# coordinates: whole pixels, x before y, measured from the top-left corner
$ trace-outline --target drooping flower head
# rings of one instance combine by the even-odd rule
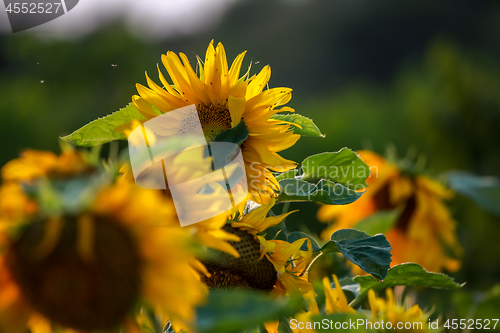
[[[25,332],[29,326],[32,332],[45,331],[73,330],[86,332],[123,330],[127,332],[137,332],[139,328],[134,318],[141,305],[160,310],[178,325],[186,327],[194,315],[193,306],[202,301],[207,289],[199,279],[188,230],[179,227],[172,202],[157,192],[143,189],[123,181],[115,183],[101,172],[96,165],[85,163],[87,155],[74,151],[65,151],[61,157],[46,152],[31,152],[7,164],[3,170],[4,182],[0,189],[1,194],[17,191],[16,201],[1,196],[0,227],[0,332]],[[45,164],[35,162],[44,157]],[[66,164],[67,160],[80,162]],[[29,170],[21,173],[12,170]]]
[[[206,141],[209,143],[223,132],[235,127],[243,120],[249,134],[240,146],[245,164],[249,191],[254,201],[266,204],[280,187],[270,170],[282,172],[294,168],[297,164],[282,157],[277,153],[294,145],[300,136],[289,130],[290,124],[282,120],[270,119],[275,113],[283,111],[293,112],[293,108],[287,107],[278,108],[290,102],[292,89],[288,88],[276,88],[266,89],[270,78],[271,70],[269,66],[265,66],[258,74],[250,77],[248,72],[240,78],[240,71],[246,51],[238,55],[229,68],[225,51],[220,42],[215,49],[212,41],[208,47],[204,62],[199,57],[196,72],[184,53],[178,55],[169,51],[161,60],[169,75],[171,82],[164,76],[158,66],[161,87],[146,75],[148,87],[138,84],[137,88],[139,95],[132,96],[133,103],[146,119],[130,122],[119,126],[116,130],[125,134],[130,133],[130,129],[139,124],[176,109],[195,104]]]
[[[379,155],[369,151],[360,151],[359,155],[371,168],[372,172],[367,182],[370,186],[362,197],[352,204],[343,206],[322,206],[318,213],[319,220],[324,222],[335,221],[321,234],[326,240],[336,230],[355,227],[358,222],[371,215],[383,210],[401,210],[395,225],[386,234],[387,240],[391,243],[392,251],[392,266],[407,262],[416,262],[430,271],[439,272],[443,270],[456,271],[460,265],[459,261],[449,255],[447,249],[451,249],[455,256],[459,256],[462,251],[456,235],[456,224],[444,202],[451,197],[452,193],[430,178],[405,172]]]
[[[239,241],[228,241],[237,252],[238,256],[216,251],[203,262],[212,276],[205,279],[208,286],[217,288],[226,287],[242,287],[270,291],[274,294],[279,295],[298,293],[304,294],[313,290],[307,279],[307,268],[312,259],[312,249],[310,245],[308,251],[302,251],[301,248],[307,239],[300,239],[292,243],[282,240],[266,239],[264,234],[266,229],[279,223],[293,211],[277,216],[267,216],[274,204],[274,198],[270,203],[251,210],[240,219],[224,226],[222,230],[239,237]]]

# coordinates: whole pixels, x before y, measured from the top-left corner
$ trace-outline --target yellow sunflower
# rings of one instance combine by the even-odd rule
[[[324,276],[323,283],[325,298],[325,304],[324,313],[327,315],[339,313],[352,314],[358,314],[361,320],[366,314],[366,318],[362,326],[372,332],[430,332],[433,330],[428,330],[428,322],[429,314],[422,311],[418,305],[409,306],[409,304],[403,305],[395,300],[393,292],[390,288],[386,289],[386,299],[382,298],[378,298],[373,290],[369,290],[368,295],[369,306],[371,311],[371,317],[368,321],[368,315],[365,310],[357,311],[348,305],[347,299],[335,274],[333,276],[335,288],[333,288],[328,278]],[[297,314],[290,322],[291,330],[295,333],[312,333],[319,332],[313,327],[321,327],[322,322],[313,321],[313,317],[321,315],[315,297],[307,297],[309,307],[308,311]]]
[[[405,306],[395,301],[394,294],[391,288],[387,288],[386,291],[386,299],[378,298],[373,290],[370,289],[368,295],[369,303],[372,314],[371,323],[367,323],[369,328],[373,327],[378,332],[430,332],[427,321],[429,317],[429,314],[425,314],[418,305],[409,306]]]
[[[371,168],[372,172],[367,182],[370,186],[365,194],[353,204],[342,206],[322,206],[318,213],[318,220],[325,222],[335,221],[332,225],[323,231],[322,238],[327,239],[336,230],[355,227],[358,222],[379,211],[401,209],[401,213],[395,225],[387,232],[386,236],[392,247],[392,266],[407,262],[416,262],[430,271],[439,272],[445,269],[449,271],[455,271],[459,269],[461,263],[447,254],[447,249],[451,249],[456,257],[461,255],[462,249],[457,239],[456,232],[456,224],[444,202],[451,197],[452,193],[428,177],[406,173],[380,156],[370,151],[360,151],[359,155]]]
[[[343,291],[336,275],[333,275],[333,280],[335,285],[335,289],[332,288],[331,283],[328,277],[323,277],[322,283],[323,285],[325,297],[325,314],[346,313],[356,313],[356,310],[349,306],[347,299]],[[312,317],[321,315],[320,314],[319,308],[313,293],[309,293],[305,297],[308,303],[309,311],[300,313],[294,316],[295,320],[291,321],[291,328],[294,333],[315,333],[314,324],[312,321]]]
[[[304,254],[300,249],[305,239],[298,240],[291,244],[285,241],[269,240],[258,234],[270,227],[279,223],[293,211],[277,216],[267,216],[274,204],[274,197],[269,203],[252,210],[239,220],[223,226],[222,231],[237,236],[239,240],[232,240],[228,242],[236,251],[238,256],[213,250],[206,259],[202,260],[211,276],[204,278],[208,286],[216,288],[227,287],[243,287],[283,294],[299,291],[298,283],[288,282],[292,277],[293,273],[304,267],[305,257],[311,258],[313,252]],[[301,265],[295,263],[290,266],[299,266],[286,272],[284,267],[294,260]],[[307,274],[301,275],[297,274],[296,278],[307,283]]]
[[[96,191],[90,206],[78,212],[51,215],[43,214],[40,202],[20,192],[15,201],[1,196],[0,227],[0,332],[26,332],[28,328],[34,333],[43,332],[116,332],[141,332],[135,318],[140,306],[167,314],[176,327],[188,327],[194,315],[193,307],[202,301],[207,289],[200,280],[189,231],[179,227],[172,202],[158,192],[142,189],[122,180]],[[33,186],[43,178],[51,182],[69,181],[71,176],[80,177],[91,168],[83,163],[69,172],[64,166],[63,159],[52,154],[37,152],[37,156],[49,157],[41,172],[31,172],[40,166],[30,164],[31,160],[24,156],[11,162],[2,171],[4,183],[0,189],[0,193],[10,194],[20,179]],[[22,166],[29,171],[12,178],[9,169],[14,165]],[[83,155],[72,151],[73,156],[79,156],[84,160]]]
[[[280,120],[270,119],[275,113],[283,111],[293,112],[293,108],[287,107],[277,108],[289,102],[291,98],[291,88],[279,88],[265,89],[270,78],[271,70],[269,66],[265,66],[259,74],[249,77],[248,72],[240,78],[240,70],[246,51],[237,56],[229,68],[224,48],[220,42],[215,49],[212,41],[208,46],[204,63],[198,58],[198,76],[184,53],[178,55],[171,51],[162,56],[162,62],[168,73],[173,85],[167,80],[158,67],[162,87],[146,76],[149,88],[137,83],[138,95],[132,96],[133,103],[146,119],[139,120],[140,124],[159,115],[151,106],[164,113],[186,106],[195,105],[204,134],[208,143],[221,133],[236,126],[243,120],[250,135],[241,145],[247,176],[249,191],[254,201],[266,204],[280,187],[270,170],[282,172],[294,168],[296,163],[281,157],[278,152],[291,147],[300,137],[289,130],[290,123]],[[128,134],[139,122],[132,121],[118,127],[115,131]]]
[[[307,238],[299,239],[292,243],[280,240],[266,240],[264,233],[268,228],[276,225],[294,211],[277,216],[268,215],[276,200],[272,197],[270,202],[252,210],[239,219],[223,226],[222,231],[236,236],[240,239],[227,242],[236,250],[237,256],[219,251],[211,251],[209,255],[202,260],[209,274],[203,277],[203,281],[211,288],[246,288],[270,292],[275,297],[287,295],[302,294],[305,298],[308,293],[314,295],[313,285],[308,282],[308,268],[313,258],[312,246]],[[269,333],[278,332],[279,321],[265,323],[266,328]],[[308,246],[307,252],[300,249],[306,241]]]

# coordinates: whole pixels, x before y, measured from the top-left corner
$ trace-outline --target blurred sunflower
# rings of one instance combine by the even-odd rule
[[[163,75],[158,66],[159,76],[163,88],[146,76],[149,88],[137,83],[138,95],[134,95],[132,99],[135,106],[146,119],[138,120],[141,124],[159,115],[151,106],[164,113],[189,105],[195,105],[206,140],[209,144],[215,137],[226,130],[233,128],[243,121],[250,134],[241,145],[243,156],[245,162],[249,191],[254,201],[265,205],[280,187],[270,170],[282,172],[294,168],[296,163],[281,157],[278,152],[293,146],[300,137],[289,130],[290,123],[280,120],[270,119],[275,113],[284,111],[293,112],[293,108],[287,107],[277,108],[289,102],[291,98],[291,88],[275,88],[264,90],[270,78],[271,70],[269,66],[265,66],[259,74],[249,77],[249,72],[239,78],[245,52],[238,55],[229,69],[224,48],[220,42],[215,49],[212,41],[208,47],[204,63],[198,58],[199,75],[196,74],[185,54],[180,53],[180,58],[172,51],[162,56],[162,61],[174,85],[171,85]],[[116,131],[126,134],[138,124],[136,120],[116,127]]]
[[[367,181],[370,187],[362,197],[352,204],[343,206],[322,206],[318,213],[318,220],[325,222],[334,221],[322,234],[322,238],[328,239],[334,231],[346,228],[353,228],[359,222],[365,218],[380,211],[393,210],[402,210],[392,228],[385,233],[392,248],[392,266],[407,262],[416,262],[430,271],[439,272],[445,269],[449,271],[457,271],[460,266],[459,260],[453,258],[448,254],[450,248],[457,258],[461,255],[462,249],[457,239],[456,232],[456,224],[443,201],[451,197],[452,193],[436,182],[427,177],[406,172],[402,170],[382,157],[370,151],[360,151],[359,155],[370,167],[372,172]],[[355,267],[358,273],[362,272]]]
[[[391,323],[391,329],[382,329],[376,331],[381,332],[432,332],[428,329],[427,321],[430,315],[423,312],[418,305],[408,306],[402,305],[401,302],[396,302],[394,296],[393,290],[389,287],[386,291],[386,299],[378,298],[372,289],[369,290],[368,297],[370,307],[372,314],[371,323],[384,323],[384,327],[388,328],[388,323]],[[398,325],[403,325],[402,328],[398,328]],[[376,328],[378,326],[374,325],[372,326]]]
[[[395,300],[392,289],[388,288],[386,291],[386,299],[376,297],[375,292],[370,289],[368,293],[369,306],[371,311],[371,318],[366,325],[374,332],[432,332],[426,328],[429,314],[422,311],[418,305],[403,305]],[[324,313],[326,315],[339,313],[352,314],[358,314],[361,319],[369,316],[365,310],[356,311],[354,308],[350,307],[336,275],[332,275],[335,287],[334,289],[328,277],[323,278],[323,285],[325,296],[325,304]],[[311,294],[307,297],[309,308],[307,312],[303,312],[294,316],[295,320],[291,326],[291,330],[295,333],[315,333],[313,317],[321,314],[315,299]],[[397,324],[404,326],[401,330],[397,328]]]
[[[356,313],[356,310],[349,306],[347,299],[343,291],[336,275],[333,275],[333,280],[335,285],[335,289],[332,288],[329,278],[325,276],[322,281],[325,297],[325,314],[344,313]],[[294,333],[312,333],[316,332],[312,326],[306,323],[312,323],[312,317],[321,315],[313,292],[306,295],[309,309],[307,312],[303,312],[296,315],[295,316],[297,323],[305,323],[300,328],[298,324],[291,328]]]
[[[28,186],[32,188],[44,183],[54,187],[54,193],[66,184],[74,190],[82,176],[100,174],[96,166],[84,162],[88,156],[75,151],[66,151],[59,157],[50,153],[32,151],[8,163],[2,170],[4,184],[0,188],[0,209],[0,332],[26,332],[28,328],[33,332],[78,331],[82,332],[105,331],[140,332],[135,316],[142,305],[166,314],[177,327],[187,327],[194,316],[193,306],[202,301],[207,290],[200,280],[189,231],[179,227],[172,202],[157,192],[143,189],[123,181],[112,184],[100,180],[101,186],[92,192],[90,204],[76,212],[61,207],[57,210],[50,210],[43,206],[60,202],[56,194],[48,201],[40,199],[39,194],[32,191],[29,196],[22,191]],[[4,196],[14,191],[18,194],[15,200]],[[37,163],[42,157],[46,164]],[[85,184],[92,181],[85,177]],[[67,164],[76,160],[81,162]]]

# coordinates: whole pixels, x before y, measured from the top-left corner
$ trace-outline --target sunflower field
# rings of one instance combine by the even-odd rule
[[[60,18],[20,32],[8,25],[14,3],[7,1],[0,31],[0,333],[167,333],[462,332],[500,332],[500,69],[500,3],[493,1],[453,0],[406,3],[397,2],[297,0],[157,1],[82,1],[66,8]]]

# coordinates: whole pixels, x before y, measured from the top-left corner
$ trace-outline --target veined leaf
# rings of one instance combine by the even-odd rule
[[[405,286],[411,286],[428,287],[432,288],[452,290],[462,287],[450,277],[444,274],[428,272],[420,265],[413,263],[405,263],[393,267],[389,270],[386,278],[382,281],[378,281],[371,276],[358,276],[354,278],[355,282],[359,283],[360,287],[360,294],[352,304],[359,304],[363,298],[367,296],[369,289],[373,289],[375,291],[400,285]]]
[[[294,134],[298,134],[305,137],[325,137],[325,135],[321,133],[320,129],[316,126],[312,120],[299,114],[292,113],[290,114],[276,114],[271,117],[271,119],[281,120],[286,121],[292,123],[291,128]]]
[[[364,189],[369,186],[365,182],[370,173],[369,167],[359,158],[355,152],[347,148],[343,148],[337,152],[327,152],[311,156],[305,159],[302,163],[302,168],[304,172],[302,180],[310,182],[316,182],[322,179],[327,179],[335,183],[343,185],[348,188],[357,190]]]
[[[105,117],[97,119],[68,135],[60,138],[61,140],[75,144],[73,145],[88,147],[100,145],[116,140],[126,140],[126,138],[123,134],[115,132],[115,128],[120,125],[135,119],[145,119],[143,115],[139,113],[133,103],[129,103],[127,106]]]
[[[338,252],[342,253],[348,260],[357,265],[366,272],[372,275],[379,280],[385,279],[387,275],[391,260],[391,247],[385,236],[381,234],[370,236],[363,232],[353,229],[343,229],[337,231],[332,235],[330,240],[318,250],[323,253]]]
[[[339,205],[351,203],[357,200],[364,192],[358,192],[347,188],[340,184],[336,184],[324,179],[320,180],[316,185],[299,179],[284,179],[279,182],[281,189],[277,202],[284,202],[288,201],[292,202],[311,201],[334,205]]]

